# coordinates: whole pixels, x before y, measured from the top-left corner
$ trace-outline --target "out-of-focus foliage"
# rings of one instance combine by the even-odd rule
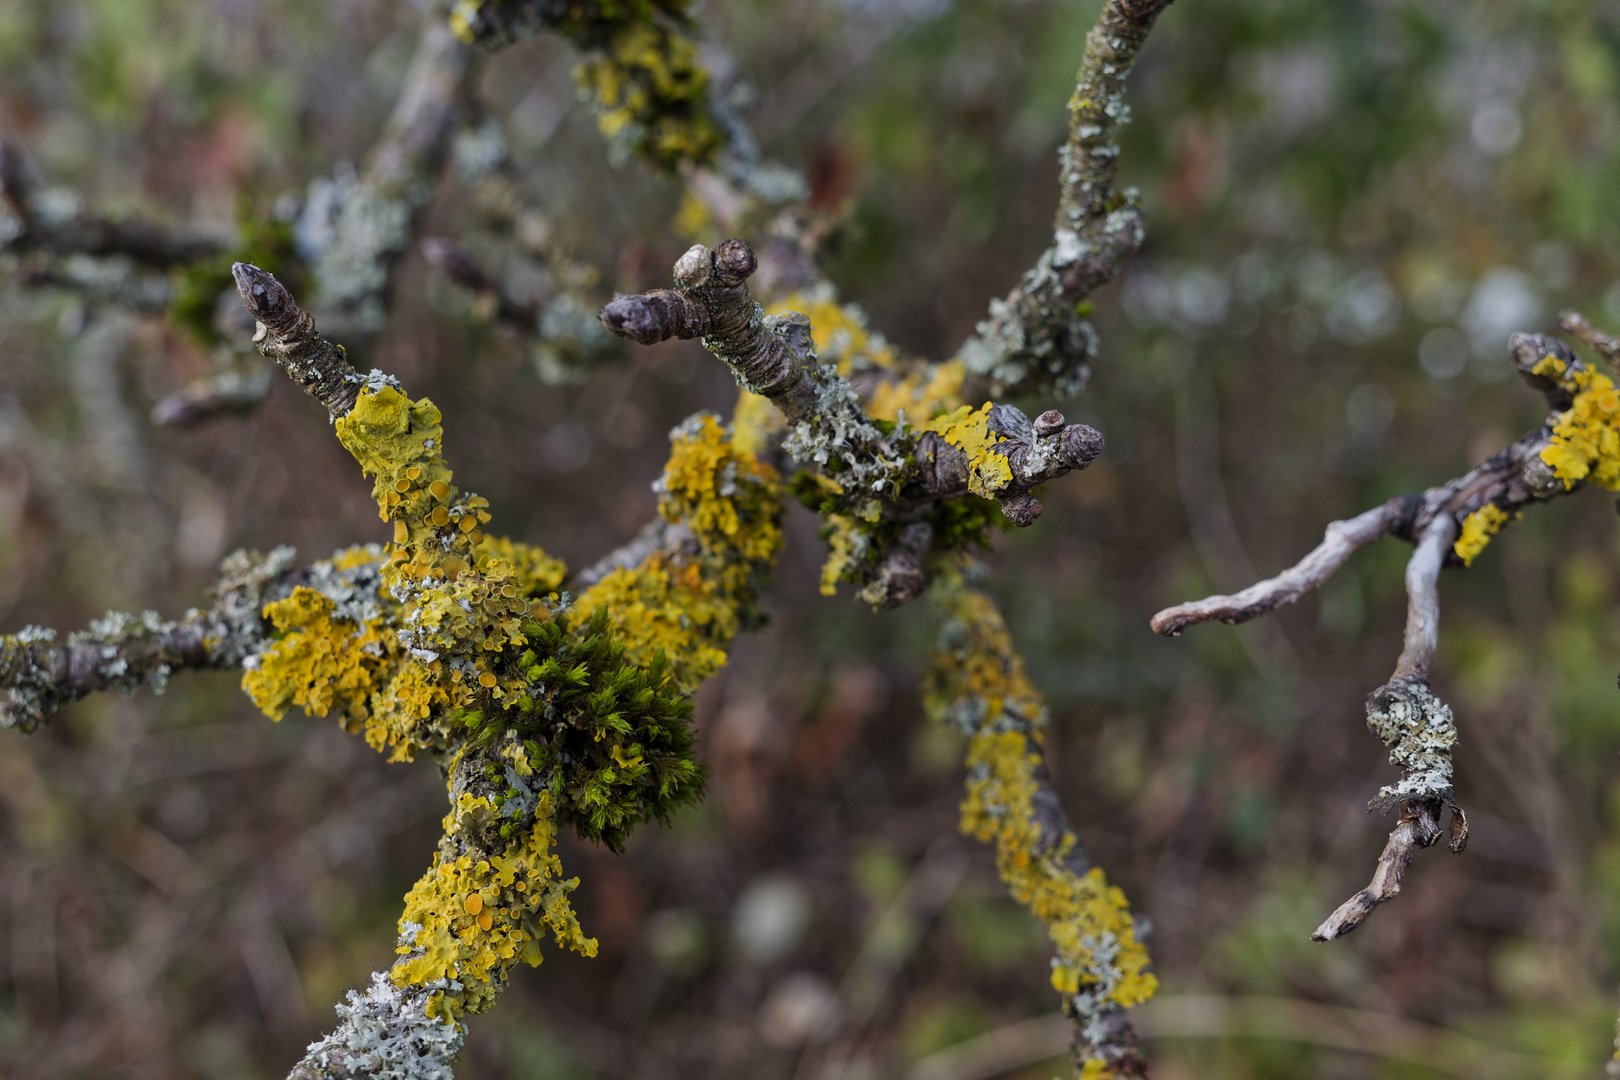
[[[996,586],[1033,682],[1050,700],[1053,769],[1086,850],[1147,910],[1162,999],[1142,1017],[1163,1078],[1586,1076],[1606,1052],[1620,967],[1620,654],[1614,514],[1598,491],[1538,508],[1442,583],[1443,641],[1434,679],[1459,718],[1458,792],[1474,822],[1469,853],[1420,858],[1401,895],[1348,940],[1314,947],[1305,935],[1366,874],[1387,826],[1359,809],[1391,773],[1360,709],[1399,651],[1404,546],[1385,540],[1276,622],[1156,640],[1145,622],[1163,604],[1243,584],[1298,558],[1331,520],[1460,472],[1541,419],[1539,398],[1507,378],[1506,333],[1544,329],[1566,304],[1620,331],[1620,9],[1595,2],[1178,0],[1156,28],[1137,71],[1122,171],[1147,200],[1148,247],[1096,301],[1104,348],[1090,391],[1064,411],[1103,430],[1109,449],[1086,474],[1052,486],[1037,527],[996,537]],[[880,616],[816,592],[823,552],[809,514],[793,514],[764,630],[698,698],[699,751],[714,769],[707,803],[632,838],[623,857],[565,837],[560,850],[596,960],[561,956],[522,976],[468,1043],[467,1077],[780,1076],[833,1063],[861,1075],[898,1073],[920,1057],[1050,1008],[1038,937],[998,887],[990,854],[954,837],[961,746],[925,721],[913,686],[932,628],[921,608]],[[86,700],[33,739],[0,739],[0,1074],[271,1077],[329,1022],[331,1002],[390,958],[397,902],[432,847],[444,795],[429,763],[390,766],[327,721],[263,722],[228,676],[189,676],[160,698]],[[1041,0],[759,0],[696,13],[739,59],[767,151],[805,166],[817,205],[849,211],[832,242],[832,278],[902,350],[945,357],[1047,242],[1064,105],[1095,5]],[[76,626],[110,606],[180,613],[228,548],[295,542],[306,560],[381,534],[364,486],[319,413],[285,384],[254,415],[183,434],[149,426],[150,404],[208,368],[207,354],[181,329],[20,286],[0,276],[0,622]],[[265,207],[368,146],[391,107],[420,23],[413,5],[380,1],[0,0],[0,121],[65,198],[229,234],[241,203]],[[538,384],[525,357],[412,256],[374,360],[441,405],[463,475],[521,538],[584,566],[650,519],[668,427],[697,408],[730,409],[731,380],[696,346],[659,346],[564,390]],[[614,168],[569,79],[570,49],[544,39],[495,54],[478,83],[532,197],[570,248],[624,292],[666,283],[678,186],[635,166]],[[1193,994],[1313,1004],[1258,1032],[1234,1009],[1212,1030],[1172,1007]],[[465,215],[453,180],[430,211],[432,228],[454,235]],[[1327,1020],[1352,1014],[1373,1025],[1362,1053],[1346,1051]]]

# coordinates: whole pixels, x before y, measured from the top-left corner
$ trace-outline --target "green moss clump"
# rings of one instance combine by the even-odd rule
[[[635,826],[652,819],[667,822],[674,811],[701,798],[707,770],[694,758],[691,701],[680,692],[661,649],[644,669],[628,659],[604,607],[571,631],[565,611],[523,628],[530,646],[515,662],[524,689],[503,695],[503,709],[459,710],[449,718],[471,730],[467,752],[489,747],[508,760],[518,776],[536,776],[540,787],[550,792],[559,820],[571,823],[582,838],[601,841],[618,852]]]
[[[296,254],[291,223],[257,216],[244,204],[238,215],[239,243],[227,252],[183,266],[174,272],[174,293],[168,313],[173,322],[206,348],[216,344],[220,338],[214,322],[216,306],[221,294],[235,289],[231,268],[236,261],[249,263],[271,272],[296,295],[305,285],[301,263]]]

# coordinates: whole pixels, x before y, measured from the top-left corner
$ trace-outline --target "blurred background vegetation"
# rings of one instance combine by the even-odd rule
[[[1459,473],[1540,421],[1539,397],[1507,378],[1506,334],[1548,328],[1561,305],[1620,327],[1620,3],[1579,0],[1180,0],[1160,20],[1136,74],[1122,171],[1147,199],[1148,245],[1097,299],[1104,354],[1086,396],[1061,408],[1107,435],[1100,463],[1051,487],[1038,525],[1003,537],[991,563],[1016,638],[1052,704],[1055,777],[1086,848],[1149,916],[1162,1000],[1140,1011],[1161,1080],[1596,1076],[1609,1049],[1620,968],[1620,638],[1614,508],[1599,491],[1539,508],[1443,585],[1442,646],[1434,683],[1460,720],[1459,795],[1474,824],[1468,853],[1420,855],[1401,895],[1347,941],[1313,946],[1309,930],[1366,878],[1389,825],[1361,808],[1394,771],[1363,723],[1362,696],[1385,680],[1400,646],[1405,546],[1391,540],[1359,555],[1320,593],[1260,624],[1158,641],[1146,625],[1156,608],[1273,573],[1315,545],[1326,522]],[[811,514],[794,510],[767,631],[745,641],[698,701],[702,753],[715,770],[706,804],[614,854],[568,840],[560,851],[599,958],[552,955],[473,1025],[461,1078],[932,1076],[1052,1075],[1037,1038],[975,1067],[937,1054],[1053,1010],[1043,942],[997,883],[989,851],[955,835],[961,747],[923,721],[915,680],[932,628],[923,607],[882,614],[815,594],[822,549]],[[400,898],[432,851],[444,794],[429,762],[390,766],[328,721],[264,721],[225,674],[184,676],[165,695],[85,700],[33,737],[0,736],[0,1074],[19,1077],[276,1077],[329,1022],[333,1001],[390,959]],[[805,168],[816,204],[848,213],[830,248],[829,275],[904,349],[943,359],[1047,242],[1065,103],[1096,3],[1056,0],[709,0],[701,24],[740,59],[767,154]],[[148,409],[210,363],[184,330],[0,277],[0,624],[76,627],[110,607],[183,612],[229,549],[295,543],[306,560],[384,534],[361,479],[316,407],[283,380],[254,413],[183,432],[152,426]],[[397,95],[422,17],[400,0],[0,0],[0,127],[84,205],[221,231],[370,145]],[[692,342],[619,353],[576,386],[542,384],[527,356],[413,253],[397,281],[394,316],[366,358],[441,404],[457,476],[489,498],[504,528],[582,567],[648,520],[668,427],[697,408],[730,409],[730,377]],[[608,292],[662,285],[687,240],[673,231],[679,183],[611,161],[569,82],[570,49],[549,39],[503,50],[483,65],[477,96],[502,127],[525,191]],[[450,181],[431,208],[428,234],[462,230],[466,194]],[[837,1046],[813,1045],[821,1020],[843,1015]]]

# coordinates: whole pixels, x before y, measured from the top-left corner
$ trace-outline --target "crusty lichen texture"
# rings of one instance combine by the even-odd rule
[[[542,962],[539,943],[548,931],[558,945],[594,957],[598,942],[584,935],[567,897],[579,884],[578,878],[562,879],[561,864],[554,854],[553,807],[549,791],[534,792],[521,775],[500,778],[497,787],[511,783],[522,793],[499,801],[465,790],[455,793],[469,774],[475,787],[488,763],[452,770],[453,808],[444,821],[445,833],[431,867],[407,894],[399,928],[399,959],[388,976],[395,986],[428,988],[425,1014],[456,1022],[466,1013],[482,1012],[494,1003],[511,970],[520,960],[534,966]],[[519,798],[525,806],[517,816],[503,811],[503,805]]]
[[[967,794],[961,809],[962,831],[996,844],[997,866],[1012,895],[1046,927],[1054,946],[1051,979],[1085,1039],[1076,1045],[1076,1069],[1082,1078],[1112,1078],[1139,1074],[1127,1070],[1140,1062],[1133,1043],[1121,1045],[1109,1020],[1118,1010],[1145,1002],[1158,987],[1122,890],[1108,883],[1101,869],[1088,866],[1045,778],[1041,747],[1047,707],[1029,682],[995,603],[960,572],[938,576],[929,596],[944,617],[939,642],[925,676],[925,703],[931,716],[967,735]]]
[[[1032,523],[1042,510],[1031,489],[1090,463],[1102,448],[1101,436],[1085,425],[1069,425],[1052,409],[1033,422],[1014,406],[985,402],[977,407],[961,402],[965,371],[954,362],[932,372],[915,362],[903,362],[887,343],[867,329],[859,310],[838,303],[830,288],[809,289],[782,302],[801,302],[825,319],[821,329],[803,312],[783,309],[769,315],[750,293],[747,281],[758,270],[758,258],[746,242],[732,237],[714,249],[695,244],[675,263],[675,288],[616,298],[601,310],[602,323],[614,333],[648,345],[675,337],[696,338],[732,371],[744,393],[739,403],[739,440],[752,453],[777,445],[801,467],[790,485],[795,496],[821,516],[830,553],[823,570],[823,592],[847,580],[874,606],[897,606],[921,595],[931,559],[983,541],[985,519],[975,506],[966,513],[950,505],[969,496],[998,501],[1008,520],[1021,527]],[[892,419],[868,414],[861,390],[887,386],[885,407],[894,410]],[[817,351],[825,343],[830,364]]]
[[[603,575],[574,601],[565,590],[565,565],[529,544],[484,533],[492,518],[486,499],[458,487],[445,457],[442,417],[430,400],[412,400],[389,376],[353,374],[341,350],[319,342],[311,322],[268,276],[246,267],[239,275],[246,298],[266,314],[258,339],[266,354],[306,356],[306,386],[333,410],[337,437],[371,479],[380,517],[392,526],[389,542],[341,550],[262,603],[269,630],[245,664],[244,688],[273,719],[296,707],[311,715],[332,713],[395,761],[430,753],[448,773],[451,808],[433,865],[406,897],[397,962],[387,976],[399,1008],[449,1027],[493,1004],[516,962],[540,963],[540,941],[549,933],[558,945],[595,954],[567,899],[579,881],[565,877],[552,848],[559,827],[619,850],[633,829],[701,797],[705,774],[692,749],[691,694],[723,664],[735,633],[758,623],[757,594],[780,553],[782,486],[774,469],[740,447],[716,417],[699,413],[672,432],[672,456],[655,487],[660,514],[686,541]],[[339,1032],[313,1049],[308,1068],[356,1061],[354,1032]],[[380,983],[343,1013],[353,1024],[368,1023]],[[416,1025],[404,1042],[445,1047],[450,1036],[426,1038]]]
[[[1557,356],[1547,355],[1533,370],[1534,374],[1554,379],[1574,397],[1570,407],[1563,412],[1554,426],[1550,443],[1541,453],[1541,458],[1564,483],[1566,491],[1582,480],[1589,480],[1611,491],[1620,490],[1620,394],[1609,377],[1581,366],[1573,367]]]
[[[1457,741],[1457,730],[1451,709],[1438,699],[1421,677],[1395,680],[1370,694],[1366,702],[1368,727],[1391,750],[1390,763],[1403,769],[1403,777],[1397,784],[1384,786],[1368,807],[1385,813],[1402,801],[1431,798],[1449,802],[1452,798],[1453,750]]]
[[[610,142],[663,168],[711,160],[723,143],[723,129],[708,113],[709,74],[699,61],[697,46],[685,32],[687,21],[686,0],[590,0],[562,5],[553,0],[456,0],[450,11],[450,26],[460,40],[493,48],[551,31],[568,39],[585,53],[573,76],[584,98],[596,113],[600,129]]]
[[[1456,556],[1468,567],[1500,530],[1520,517],[1517,512],[1508,512],[1488,502],[1463,520],[1459,537],[1453,548]]]

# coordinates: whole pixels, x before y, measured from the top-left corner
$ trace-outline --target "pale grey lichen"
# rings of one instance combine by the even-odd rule
[[[451,157],[458,181],[466,185],[473,185],[484,179],[505,161],[508,154],[507,145],[499,123],[492,118],[486,118],[478,127],[464,128],[457,132],[452,144]]]
[[[1384,786],[1368,807],[1385,813],[1401,802],[1418,799],[1452,800],[1452,751],[1458,736],[1451,709],[1436,697],[1422,678],[1399,679],[1375,690],[1366,701],[1368,727],[1391,750],[1390,762],[1404,771],[1398,784]]]
[[[310,184],[304,208],[295,225],[294,236],[300,257],[313,269],[320,305],[350,313],[360,328],[378,329],[384,321],[384,295],[391,265],[409,246],[413,213],[431,195],[431,189],[410,191],[415,197],[388,194],[359,177],[350,163],[342,163],[330,178],[318,178]]]
[[[452,1060],[460,1051],[466,1034],[462,1025],[428,1016],[426,1009],[434,994],[461,988],[455,981],[442,979],[427,984],[396,987],[385,972],[376,972],[363,994],[350,989],[346,1002],[335,1007],[339,1021],[336,1030],[311,1045],[292,1075],[332,1080],[453,1080]],[[407,922],[400,927],[413,938],[418,926]]]
[[[205,611],[190,609],[179,620],[167,621],[151,610],[137,614],[110,612],[60,641],[55,632],[31,626],[17,634],[0,636],[0,726],[31,732],[64,707],[94,692],[132,692],[143,685],[161,693],[173,671],[180,668],[240,668],[264,646],[264,625],[260,614],[266,602],[290,590],[291,547],[280,547],[267,556],[238,551],[224,559],[214,605]]]
[[[366,544],[363,549],[370,558],[368,562],[339,569],[331,562],[319,562],[310,567],[303,583],[319,592],[334,603],[333,617],[362,625],[381,616],[380,592],[382,585],[381,571],[388,555],[380,544]],[[344,552],[334,553],[334,560]]]
[[[561,292],[545,305],[539,316],[532,348],[532,358],[538,378],[549,386],[581,382],[605,361],[617,355],[620,347],[617,339],[604,328],[596,317],[596,308],[569,292]]]

